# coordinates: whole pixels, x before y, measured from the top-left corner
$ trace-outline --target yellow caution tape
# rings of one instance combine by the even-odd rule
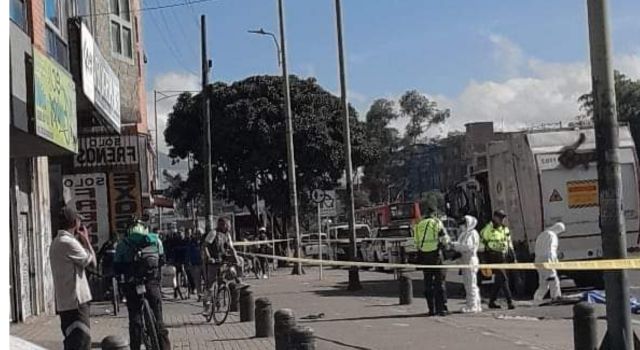
[[[474,265],[462,264],[429,265],[365,262],[325,260],[287,257],[282,256],[239,252],[241,254],[265,258],[312,265],[321,265],[352,267],[373,267],[397,269],[464,269],[471,268],[505,270],[531,270],[544,269],[567,270],[621,270],[640,269],[640,258],[624,259],[591,260],[587,261],[566,261],[550,263],[486,263]]]
[[[249,246],[274,243],[286,242],[291,240],[293,239],[276,239],[278,240],[273,240],[253,241],[237,241],[232,244],[235,246]]]

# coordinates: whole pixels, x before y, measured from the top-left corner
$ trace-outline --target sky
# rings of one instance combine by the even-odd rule
[[[436,132],[441,133],[462,129],[465,123],[473,121],[495,121],[497,129],[513,129],[552,122],[569,121],[579,114],[578,97],[591,89],[586,0],[539,1],[531,0],[465,0],[449,1],[427,0],[342,0],[349,101],[363,118],[372,102],[378,98],[398,99],[406,90],[418,90],[444,108],[450,108],[452,117]],[[187,6],[197,0],[145,0],[144,8],[181,3],[185,6],[142,12],[146,59],[146,79],[149,113],[153,116],[153,90],[198,90],[200,86],[200,40],[199,15],[206,14],[208,54],[213,61],[212,81],[234,82],[253,75],[280,74],[275,46],[271,37],[249,34],[247,30],[263,28],[278,35],[277,0],[215,0]],[[316,78],[321,86],[338,95],[339,89],[334,0],[284,0],[288,67],[290,74]],[[640,79],[640,0],[614,0],[609,2],[614,67],[633,79]],[[175,98],[164,98],[158,105],[159,129],[163,129]],[[393,123],[402,130],[407,120],[402,118]]]

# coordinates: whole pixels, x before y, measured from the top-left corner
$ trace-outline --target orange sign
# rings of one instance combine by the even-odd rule
[[[576,208],[595,207],[599,205],[598,188],[598,184],[597,180],[579,180],[575,181],[571,181],[567,182],[568,208]]]

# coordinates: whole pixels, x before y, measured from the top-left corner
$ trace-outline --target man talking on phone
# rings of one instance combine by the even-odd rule
[[[64,207],[61,211],[59,216],[60,228],[50,247],[50,261],[55,291],[56,309],[61,321],[61,328],[64,338],[64,349],[87,350],[91,348],[90,323],[90,310],[89,303],[92,297],[85,271],[86,267],[96,267],[95,253],[91,245],[88,228],[81,224],[82,217],[71,207]]]

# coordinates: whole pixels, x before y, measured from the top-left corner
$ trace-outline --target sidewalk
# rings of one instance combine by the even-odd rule
[[[271,300],[274,312],[281,308],[293,308],[299,324],[314,328],[318,349],[457,349],[466,350],[470,348],[498,350],[525,349],[573,350],[573,334],[571,320],[566,318],[570,306],[559,309],[545,309],[528,306],[526,302],[520,302],[518,309],[512,311],[500,310],[474,315],[453,314],[448,317],[425,317],[426,307],[422,296],[420,274],[414,274],[414,304],[407,306],[398,306],[397,285],[392,274],[363,271],[359,273],[364,289],[355,293],[346,291],[347,270],[325,270],[323,281],[319,281],[317,268],[305,267],[306,275],[292,277],[290,268],[282,268],[268,280],[247,279],[255,298],[266,297]],[[238,313],[232,313],[225,324],[218,327],[205,322],[200,314],[201,306],[195,300],[178,302],[164,300],[164,314],[174,349],[274,349],[274,339],[254,339],[254,322],[238,323]],[[61,349],[61,339],[58,318],[49,317],[30,324],[11,325],[11,334],[51,349]],[[92,309],[92,337],[96,349],[103,337],[112,334],[128,337],[127,320],[124,312],[116,318],[107,314],[111,305],[94,305]],[[456,312],[461,306],[462,300],[450,294],[449,309]],[[600,323],[601,334],[605,327]],[[317,318],[323,312],[323,317]]]

